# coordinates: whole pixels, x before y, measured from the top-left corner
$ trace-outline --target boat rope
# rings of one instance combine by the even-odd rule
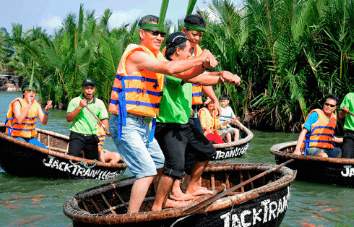
[[[88,164],[86,162],[82,161],[80,163],[82,166],[88,169],[94,168],[96,165],[98,161],[95,159],[94,158],[95,163],[91,166],[88,166]]]
[[[183,220],[193,215],[194,214],[190,214],[185,216],[184,216],[178,219],[173,223],[172,223],[170,227],[174,227],[174,225]]]

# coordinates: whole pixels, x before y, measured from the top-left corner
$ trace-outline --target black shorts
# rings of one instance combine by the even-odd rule
[[[354,131],[346,130],[344,134],[343,139],[342,156],[340,157],[345,158],[354,158]]]
[[[87,159],[94,159],[98,160],[98,139],[97,135],[84,135],[73,132],[71,132],[70,135],[68,154],[71,155],[78,157],[80,156],[80,153],[83,149],[84,153],[84,157]]]
[[[165,156],[164,174],[172,177],[177,179],[181,179],[184,175],[185,165],[186,156],[192,155],[196,161],[204,161],[209,160],[217,153],[214,147],[206,137],[197,129],[190,124],[181,124],[167,123],[163,124],[159,123],[156,127],[155,136]]]

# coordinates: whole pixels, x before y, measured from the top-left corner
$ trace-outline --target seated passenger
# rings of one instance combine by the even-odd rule
[[[122,161],[120,154],[116,152],[112,152],[105,149],[103,147],[106,137],[106,134],[104,129],[99,123],[98,125],[97,132],[98,130],[97,136],[99,140],[98,145],[98,157],[99,161],[106,162],[113,164],[117,164],[121,159]]]
[[[221,111],[222,109],[220,120],[223,123],[227,121],[234,124],[239,126],[242,131],[243,127],[237,119],[232,109],[229,105],[229,96],[225,94],[220,97]],[[224,125],[226,126],[220,126],[222,127],[218,131],[222,138],[226,138],[224,140],[227,142],[235,141],[239,140],[240,133],[239,129],[235,128],[234,128],[229,124]]]
[[[203,133],[206,137],[210,141],[214,144],[220,144],[225,143],[219,133],[217,129],[221,126],[229,122],[227,122],[221,123],[220,120],[215,118],[215,114],[214,109],[215,109],[214,102],[208,97],[204,103],[204,108],[200,109],[198,113],[200,120],[203,132]]]
[[[36,121],[38,117],[43,125],[47,125],[48,119],[49,109],[52,108],[52,101],[48,101],[44,113],[38,102],[34,99],[36,95],[37,87],[34,83],[30,86],[30,82],[23,82],[22,87],[23,98],[17,98],[10,103],[5,123],[6,125],[6,134],[10,136],[14,137],[18,139],[41,147],[46,148],[43,144],[38,141],[35,137],[37,133],[36,128]]]
[[[337,118],[334,112],[336,108],[338,100],[336,96],[332,94],[325,97],[325,101],[324,103],[323,110],[317,109],[312,110],[308,116],[301,132],[298,139],[294,154],[300,155],[303,152],[304,155],[308,155],[320,157],[334,157],[341,158],[341,150],[334,147],[334,143],[342,143],[344,139],[335,137],[334,134],[337,122]]]

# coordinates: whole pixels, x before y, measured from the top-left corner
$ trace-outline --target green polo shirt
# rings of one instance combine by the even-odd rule
[[[354,93],[348,93],[344,98],[343,102],[341,103],[340,108],[342,108],[345,106],[350,110],[348,111],[354,112]],[[346,113],[346,118],[344,126],[344,130],[349,130],[354,131],[354,116],[353,116],[348,113],[347,115]]]
[[[71,125],[70,128],[71,131],[81,134],[89,134],[93,135],[97,134],[97,129],[98,123],[94,116],[89,111],[86,107],[82,109],[81,110],[77,117],[73,120]],[[95,97],[91,103],[88,103],[88,106],[93,113],[101,120],[106,119],[108,119],[108,113],[103,101]],[[75,98],[70,101],[67,109],[67,113],[69,113],[73,111],[79,106],[80,102],[83,98],[82,94],[81,96]]]
[[[175,123],[184,124],[188,123],[190,116],[192,104],[192,83],[187,83],[181,84],[182,80],[178,78],[166,75],[165,74],[166,83],[163,89],[163,95],[161,99],[160,105],[159,114],[157,118],[157,122],[164,123]]]

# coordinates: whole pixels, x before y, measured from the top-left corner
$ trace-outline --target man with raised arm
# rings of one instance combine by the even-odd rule
[[[47,124],[49,116],[49,109],[52,108],[52,101],[48,101],[44,113],[39,103],[35,99],[37,91],[37,86],[28,82],[24,82],[21,87],[23,95],[23,98],[17,98],[13,101],[10,104],[5,124],[6,124],[6,134],[10,136],[16,137],[18,139],[41,147],[46,148],[42,143],[38,141],[35,137],[37,133],[36,128],[36,122],[38,117],[43,125]]]
[[[191,178],[185,196],[177,191],[172,191],[172,199],[183,200],[190,198],[196,193],[205,194],[210,192],[199,186],[199,180],[210,159],[215,155],[216,151],[214,147],[199,130],[195,128],[189,120],[190,119],[192,103],[192,83],[209,86],[224,82],[235,84],[239,84],[241,78],[226,71],[220,72],[204,73],[190,79],[181,79],[165,75],[166,83],[163,90],[163,95],[160,107],[160,112],[157,118],[156,138],[165,156],[165,164],[163,174],[159,181],[154,204],[152,208],[153,211],[160,210],[164,207],[176,207],[184,205],[167,198],[168,195],[175,181],[179,181],[184,176],[185,158],[185,151],[193,152],[195,156],[196,161],[192,169]],[[184,60],[190,58],[192,49],[191,44],[186,35],[180,32],[176,32],[167,37],[165,57],[170,61],[175,61]]]
[[[136,176],[136,181],[133,185],[128,209],[128,213],[138,212],[149,188],[154,179],[158,180],[157,173],[161,174],[164,163],[164,156],[157,142],[153,136],[156,120],[159,110],[160,100],[162,96],[164,81],[164,75],[171,75],[183,79],[188,79],[196,76],[204,72],[206,68],[212,68],[216,66],[217,62],[207,49],[198,57],[190,60],[174,61],[166,61],[159,50],[166,34],[158,27],[158,17],[151,15],[147,15],[142,18],[139,23],[140,29],[139,31],[140,41],[139,45],[133,44],[128,45],[121,58],[113,85],[109,109],[112,114],[110,121],[110,130],[113,139],[123,159],[131,171]],[[149,125],[152,118],[154,118],[150,132]]]
[[[91,79],[85,79],[82,83],[82,90],[83,94],[75,98],[70,101],[68,106],[66,118],[67,121],[72,123],[70,127],[70,138],[69,145],[68,154],[78,157],[81,151],[84,150],[84,157],[88,159],[94,159],[98,160],[98,141],[97,132],[98,122],[95,117],[96,115],[108,129],[108,113],[103,101],[94,96],[95,90],[95,82]],[[92,112],[90,114],[89,108]]]

